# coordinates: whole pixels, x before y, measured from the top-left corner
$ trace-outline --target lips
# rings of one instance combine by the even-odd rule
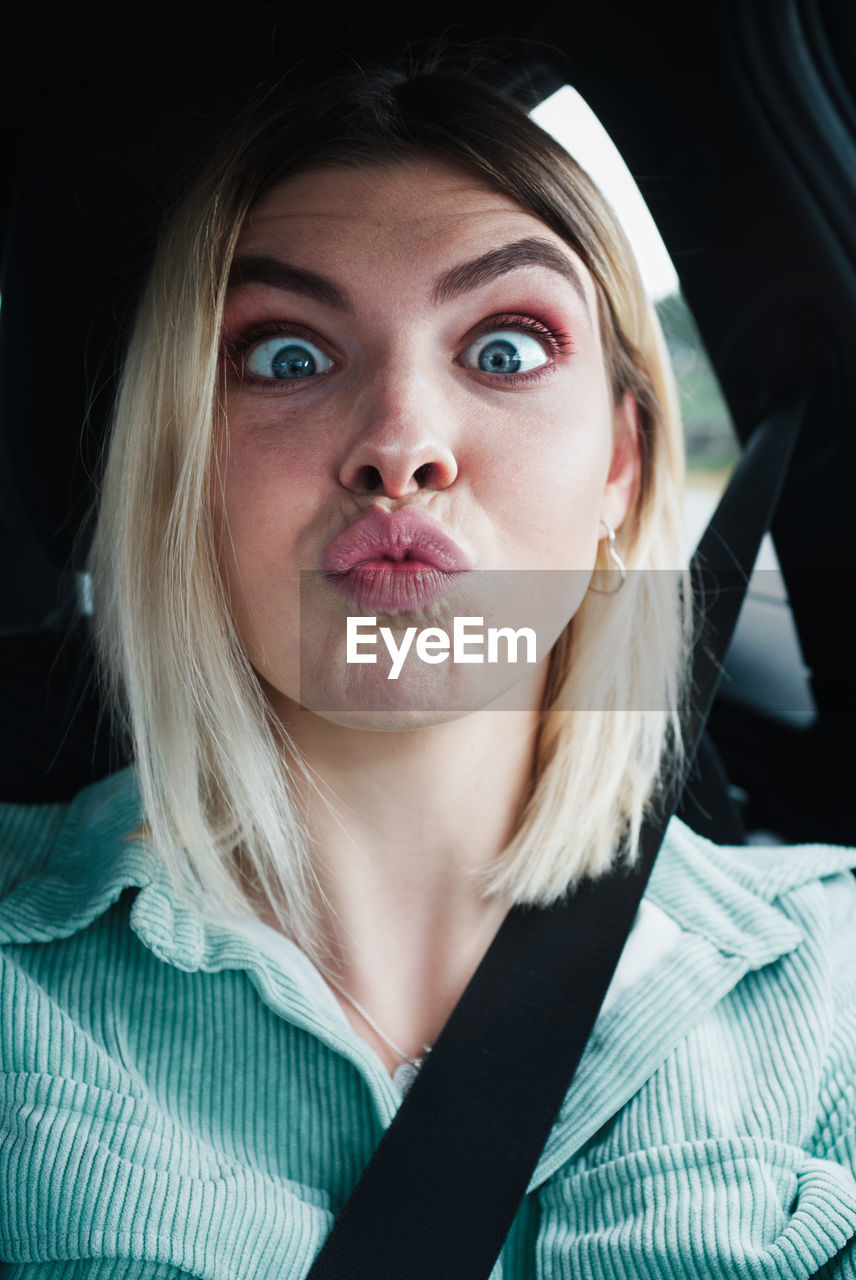
[[[337,590],[354,600],[364,611],[391,612],[420,609],[444,595],[455,582],[457,575],[470,569],[472,564],[461,548],[434,520],[412,509],[387,512],[374,508],[360,516],[331,540],[322,552],[322,567]]]

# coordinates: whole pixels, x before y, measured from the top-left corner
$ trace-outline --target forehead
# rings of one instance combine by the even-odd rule
[[[356,166],[334,165],[301,172],[278,182],[256,203],[245,229],[251,236],[253,228],[283,217],[323,216],[332,219],[347,218],[356,212],[365,219],[390,228],[411,223],[427,224],[463,210],[468,218],[514,214],[531,217],[516,201],[464,167],[445,160],[425,156],[392,162]]]
[[[572,248],[546,224],[507,195],[461,165],[427,156],[388,164],[355,167],[333,166],[303,172],[278,182],[253,207],[242,229],[237,248],[237,256],[279,253],[302,263],[346,275],[365,270],[387,270],[395,262],[408,276],[435,279],[437,271],[511,241],[534,237],[552,244],[580,277],[591,316],[596,314],[595,288],[589,272]]]

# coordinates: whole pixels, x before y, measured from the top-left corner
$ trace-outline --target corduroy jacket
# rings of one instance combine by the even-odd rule
[[[149,841],[135,834],[143,818],[133,770],[124,770],[63,805],[0,808],[0,1279],[7,1280],[180,1280],[299,1280],[306,1272],[401,1099],[384,1065],[351,1028],[318,972],[294,946],[263,925],[201,918],[177,897]],[[856,851],[825,846],[723,849],[713,846],[673,819],[612,987],[492,1277],[496,1280],[789,1280],[856,1278],[856,879]]]

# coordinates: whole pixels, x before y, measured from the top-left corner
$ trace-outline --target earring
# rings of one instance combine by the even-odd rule
[[[622,589],[627,577],[627,568],[618,553],[615,546],[615,531],[608,521],[601,519],[607,533],[608,547],[608,556],[612,564],[612,569],[618,571],[620,575],[618,585],[609,590],[594,587],[590,584],[588,589],[598,594],[613,595]]]

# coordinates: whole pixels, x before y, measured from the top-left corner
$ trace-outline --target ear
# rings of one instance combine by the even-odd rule
[[[641,481],[641,464],[638,403],[632,393],[628,391],[614,408],[613,427],[613,450],[610,468],[601,503],[600,518],[608,522],[615,530],[619,529],[639,489]]]

